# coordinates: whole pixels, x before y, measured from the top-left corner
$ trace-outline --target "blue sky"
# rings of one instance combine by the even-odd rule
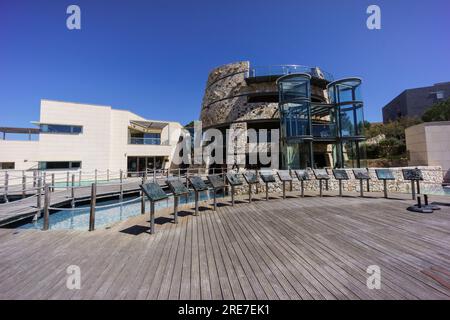
[[[41,98],[109,105],[115,108],[128,109],[147,118],[178,121],[184,124],[199,117],[202,97],[208,73],[213,67],[235,61],[250,60],[253,65],[296,64],[318,66],[340,78],[351,76],[362,76],[366,120],[381,121],[381,108],[404,89],[430,85],[437,82],[450,81],[450,0],[411,1],[401,0],[378,1],[354,0],[339,1],[267,0],[251,1],[225,0],[144,1],[62,0],[0,0],[0,126],[30,126],[29,121],[39,119],[39,102]],[[66,8],[71,4],[79,4],[82,14],[82,29],[71,31],[66,28]],[[382,30],[368,30],[366,26],[366,8],[371,4],[380,5],[382,15]]]

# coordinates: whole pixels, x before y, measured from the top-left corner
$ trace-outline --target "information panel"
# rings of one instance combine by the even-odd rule
[[[247,171],[243,174],[245,179],[248,184],[255,184],[259,182],[256,172],[248,171]]]
[[[281,181],[286,181],[284,182],[292,181],[292,178],[290,174],[289,170],[278,170],[278,176]]]
[[[263,183],[272,183],[276,182],[275,176],[270,172],[260,172],[261,179],[265,182]]]
[[[405,180],[423,180],[423,178],[421,170],[416,168],[417,169],[402,169],[403,176]]]
[[[375,171],[378,179],[381,180],[395,180],[395,178],[392,171],[389,169],[376,169]]]
[[[369,172],[365,169],[353,169],[353,172],[356,179],[363,180],[369,180],[370,178]]]
[[[162,200],[168,198],[168,196],[164,191],[159,185],[159,184],[155,182],[151,182],[141,186],[141,188],[144,193],[148,198],[151,202]]]
[[[224,180],[223,180],[222,176],[218,175],[208,175],[207,178],[209,182],[212,186],[215,189],[224,188],[225,186]]]
[[[349,180],[349,177],[347,171],[343,169],[333,169],[333,174],[335,178],[335,179],[340,180]]]
[[[200,176],[191,176],[193,177],[189,177],[188,179],[193,187],[195,191],[204,191],[208,189],[208,187]]]
[[[310,180],[309,174],[307,170],[295,170],[294,172],[298,180],[299,179],[301,181]]]
[[[227,172],[226,177],[230,185],[235,186],[242,185],[243,183],[240,178],[240,175],[235,173],[228,173]]]
[[[317,179],[330,179],[330,177],[327,172],[326,169],[314,169],[313,171],[316,178]]]
[[[179,196],[179,195],[183,195],[189,193],[189,191],[187,188],[180,179],[170,179],[166,181],[174,195]]]

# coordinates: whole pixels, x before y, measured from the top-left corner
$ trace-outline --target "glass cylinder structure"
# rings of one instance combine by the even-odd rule
[[[334,105],[338,119],[337,123],[338,127],[338,134],[337,167],[360,167],[365,157],[364,139],[364,127],[363,104],[361,93],[361,79],[357,78],[347,78],[332,82],[328,86],[328,93],[331,105]]]
[[[282,154],[282,167],[286,169],[290,169],[311,166],[312,160],[312,148],[311,143],[312,139],[311,112],[311,98],[310,81],[311,77],[309,74],[299,73],[297,74],[292,74],[281,77],[277,80],[279,95],[280,131],[280,139]]]

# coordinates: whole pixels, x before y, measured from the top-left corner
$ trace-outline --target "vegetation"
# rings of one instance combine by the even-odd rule
[[[407,153],[405,135],[405,129],[411,126],[424,122],[441,121],[450,121],[450,98],[444,101],[441,101],[435,104],[425,112],[421,119],[415,118],[404,118],[384,124],[380,123],[365,123],[365,134],[368,141],[366,148],[367,156],[368,159],[378,159],[385,163],[391,162],[395,160],[402,162],[403,161],[407,162]]]
[[[450,121],[450,98],[447,99],[447,100],[436,103],[429,109],[426,111],[422,117],[423,122],[442,121]]]
[[[372,124],[367,122],[365,124],[365,133],[366,137],[369,141],[367,144],[366,150],[368,159],[383,159],[389,161],[395,160],[406,161],[407,159],[407,155],[405,135],[405,128],[421,123],[420,119],[408,118],[401,118],[401,119],[387,123],[388,124],[376,123]]]
[[[194,121],[190,121],[189,123],[184,126],[185,127],[194,127]]]

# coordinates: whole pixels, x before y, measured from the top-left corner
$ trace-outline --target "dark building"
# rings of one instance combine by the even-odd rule
[[[450,82],[433,84],[433,86],[410,89],[404,91],[385,106],[382,108],[383,116],[383,122],[386,123],[390,121],[394,121],[402,117],[421,117],[427,109],[440,100],[444,100],[450,97]]]

